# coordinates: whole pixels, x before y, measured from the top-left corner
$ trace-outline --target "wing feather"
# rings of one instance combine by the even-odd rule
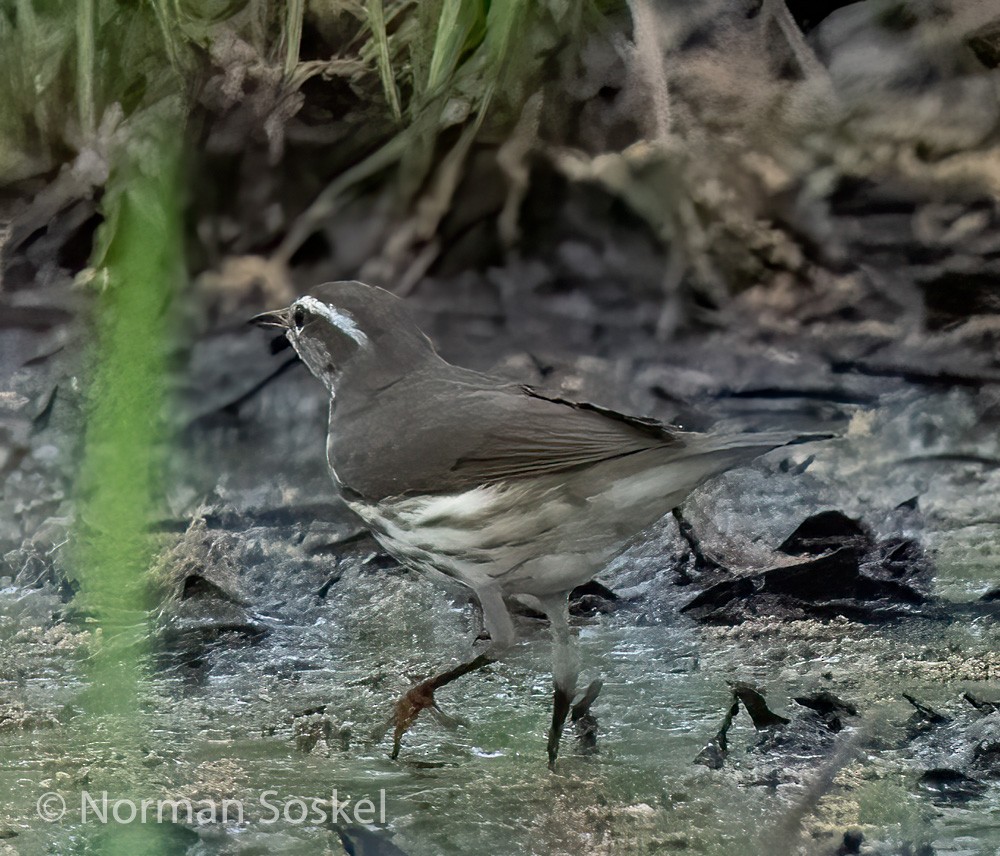
[[[339,396],[331,415],[328,460],[341,487],[371,502],[385,497],[458,492],[501,482],[555,474],[654,449],[675,447],[680,455],[688,442],[681,433],[653,420],[631,417],[595,405],[574,402],[464,369],[450,366],[412,375],[407,382],[381,391],[376,397],[349,398],[349,391]]]
[[[483,436],[480,447],[458,456],[450,471],[474,482],[487,483],[553,474],[657,448],[683,445],[679,435],[655,420],[629,416],[592,404],[547,396],[530,387],[521,387],[516,411],[519,418],[496,423],[491,431]]]

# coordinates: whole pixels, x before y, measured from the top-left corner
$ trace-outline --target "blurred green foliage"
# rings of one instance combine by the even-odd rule
[[[81,469],[77,561],[82,587],[80,604],[102,629],[103,639],[93,663],[92,711],[126,710],[133,699],[142,663],[145,608],[144,572],[152,555],[147,526],[160,487],[156,476],[167,439],[162,434],[172,305],[183,277],[184,172],[200,154],[192,140],[203,125],[271,86],[277,94],[264,102],[278,113],[288,96],[318,74],[330,79],[347,65],[360,94],[366,75],[378,81],[384,100],[377,108],[368,154],[345,166],[285,240],[289,255],[344,189],[385,167],[399,165],[401,196],[414,196],[432,174],[434,189],[422,213],[425,230],[432,230],[444,213],[460,176],[462,162],[490,114],[495,126],[509,128],[540,83],[541,67],[553,46],[579,32],[587,15],[600,15],[596,5],[555,0],[312,0],[11,0],[0,11],[0,100],[0,184],[51,178],[62,165],[89,162],[84,182],[70,183],[68,193],[92,193],[101,219],[87,270],[79,278],[99,290],[85,451]],[[304,25],[308,15],[312,34],[311,57],[301,58]],[[213,81],[223,92],[222,102],[202,98]],[[253,114],[265,126],[270,117]],[[438,138],[452,128],[445,145]]]
[[[51,178],[60,167],[82,157],[113,164],[117,149],[143,134],[146,113],[162,110],[161,102],[180,99],[181,113],[176,129],[186,135],[185,155],[194,174],[213,134],[249,148],[264,141],[272,166],[282,158],[288,127],[306,104],[310,128],[325,124],[343,143],[312,154],[327,186],[310,189],[289,208],[304,212],[284,233],[274,259],[285,263],[331,213],[347,191],[378,173],[396,167],[392,184],[400,210],[414,209],[407,247],[432,237],[449,205],[474,141],[501,142],[509,137],[530,97],[541,90],[546,63],[565,45],[580,43],[583,32],[598,25],[608,4],[590,0],[282,0],[15,0],[0,9],[0,65],[12,72],[0,78],[0,97],[7,106],[0,118],[0,185]],[[85,195],[114,190],[105,184],[106,169],[87,169],[69,194]],[[336,128],[355,127],[346,137]]]
[[[74,554],[80,589],[76,603],[99,628],[88,664],[89,687],[80,700],[88,717],[111,718],[118,747],[135,746],[145,737],[136,714],[149,651],[147,570],[156,550],[149,527],[160,492],[160,473],[169,438],[164,437],[164,410],[168,405],[168,359],[174,336],[174,309],[183,279],[179,177],[181,149],[175,127],[184,125],[179,99],[165,99],[156,110],[146,110],[139,134],[136,126],[128,142],[116,151],[101,209],[105,221],[99,230],[92,259],[101,289],[94,307],[94,357],[89,386]],[[113,826],[99,832],[97,853],[113,854],[169,852],[159,841],[165,831],[158,825]]]
[[[0,116],[0,180],[5,183],[50,171],[85,146],[104,112],[117,103],[127,118],[181,89],[193,102],[213,71],[209,57],[223,36],[234,36],[248,46],[244,64],[272,66],[280,71],[286,88],[295,89],[319,70],[306,65],[351,58],[380,79],[385,99],[380,111],[386,134],[425,119],[428,136],[468,117],[496,100],[502,121],[513,121],[537,79],[547,44],[577,36],[586,16],[599,16],[598,4],[547,0],[419,0],[204,0],[7,0],[0,10],[0,86],[5,109]],[[305,17],[322,37],[308,61],[299,59]]]

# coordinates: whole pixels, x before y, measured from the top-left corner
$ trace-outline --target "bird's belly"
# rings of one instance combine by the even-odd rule
[[[442,574],[474,588],[497,585],[508,594],[548,595],[567,591],[588,581],[644,529],[681,501],[698,481],[675,464],[657,467],[638,466],[631,472],[609,462],[571,476],[525,480],[482,486],[462,493],[391,498],[378,503],[349,502],[350,507],[364,520],[382,546],[402,563],[435,576]]]
[[[525,578],[515,572],[551,549],[552,542],[565,539],[567,523],[581,516],[581,510],[561,496],[560,491],[529,484],[483,486],[458,494],[398,498],[375,504],[352,502],[347,503],[366,523],[382,546],[402,563],[433,575],[443,574],[474,588],[497,584],[509,593],[525,592]],[[575,574],[585,581],[595,573],[589,562],[575,561]]]

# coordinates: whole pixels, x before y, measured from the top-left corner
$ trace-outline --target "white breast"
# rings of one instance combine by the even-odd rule
[[[408,497],[384,501],[378,505],[348,501],[349,506],[362,518],[385,549],[403,563],[425,571],[442,573],[473,588],[502,581],[512,568],[535,556],[539,548],[537,540],[545,532],[559,526],[571,511],[553,492],[537,496],[526,495],[540,492],[528,484],[485,486],[454,494]]]

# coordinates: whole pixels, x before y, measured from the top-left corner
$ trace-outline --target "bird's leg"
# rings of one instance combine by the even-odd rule
[[[694,567],[696,571],[724,569],[722,565],[712,557],[706,555],[692,525],[683,514],[679,507],[672,509],[672,515],[677,523],[679,533],[687,544],[691,555],[694,560]]]
[[[482,607],[485,624],[491,640],[489,649],[473,659],[425,680],[413,687],[398,700],[389,725],[394,727],[393,747],[390,758],[397,759],[403,736],[416,720],[422,710],[430,708],[442,715],[434,698],[435,691],[468,673],[478,670],[496,661],[515,641],[514,627],[499,589],[485,588],[476,593]]]
[[[416,720],[422,710],[429,708],[438,709],[434,696],[435,691],[468,673],[478,670],[494,662],[495,658],[484,653],[469,661],[425,680],[410,689],[396,703],[393,717],[390,724],[394,725],[394,734],[391,758],[396,759],[399,754],[403,735]]]
[[[579,673],[579,655],[569,626],[568,595],[538,599],[549,620],[553,641],[553,711],[551,724],[548,734],[547,750],[550,769],[554,769],[565,721],[570,712]]]

